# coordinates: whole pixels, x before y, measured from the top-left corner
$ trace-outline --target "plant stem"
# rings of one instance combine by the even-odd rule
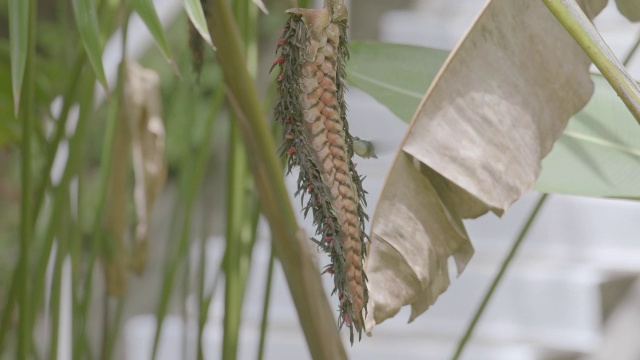
[[[640,46],[640,36],[638,36],[636,41],[631,49],[626,56],[622,62],[623,66],[627,66],[632,58],[635,54],[637,50]]]
[[[471,337],[476,326],[484,312],[485,309],[492,297],[498,285],[502,279],[524,239],[528,233],[531,226],[537,217],[540,209],[547,199],[548,194],[543,194],[540,198],[515,241],[511,249],[503,261],[499,270],[492,282],[475,314],[464,335],[459,342],[455,353],[451,359],[454,360],[458,360]]]
[[[270,298],[273,280],[273,272],[275,260],[275,255],[272,247],[271,249],[269,262],[267,272],[265,292],[264,297],[263,310],[262,321],[261,319],[260,337],[257,360],[262,360],[264,357],[264,352],[266,341],[266,336],[268,321],[268,312],[270,304]]]
[[[34,62],[36,34],[36,10],[37,4],[35,0],[29,0],[29,17],[28,40],[24,78],[18,116],[22,126],[21,158],[22,162],[21,171],[21,207],[20,232],[21,236],[20,243],[20,256],[18,270],[13,276],[20,276],[17,298],[19,306],[18,341],[18,347],[17,356],[20,360],[29,358],[31,352],[32,334],[30,318],[34,315],[30,314],[31,306],[31,298],[29,291],[31,279],[30,274],[30,257],[33,226],[32,219],[32,187],[31,140],[33,133],[34,99],[35,71]]]
[[[574,0],[542,0],[553,14],[582,48],[607,80],[625,104],[636,120],[640,125],[640,90],[637,84],[619,61],[611,51],[594,26]]]
[[[208,23],[210,33],[218,50],[216,54],[223,71],[228,89],[227,96],[234,112],[246,147],[264,214],[269,222],[276,252],[281,261],[306,339],[311,355],[315,359],[346,359],[346,352],[340,338],[332,310],[321,282],[318,269],[314,265],[308,241],[305,234],[299,227],[283,179],[283,169],[276,155],[276,147],[267,126],[267,122],[262,111],[256,87],[248,71],[241,46],[242,41],[230,8],[226,1],[209,1],[213,21]]]

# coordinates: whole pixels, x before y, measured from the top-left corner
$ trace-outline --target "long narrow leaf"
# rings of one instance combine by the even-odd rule
[[[108,93],[108,87],[102,61],[102,47],[100,39],[96,6],[94,0],[72,0],[73,9],[76,22],[81,39],[88,56],[90,62],[98,80]]]
[[[200,0],[184,0],[184,6],[187,14],[190,20],[194,26],[206,42],[215,50],[215,46],[214,46],[208,29],[206,20],[202,6]]]
[[[171,65],[174,72],[179,75],[179,71],[175,64],[161,23],[154,6],[152,0],[132,0],[131,4],[146,25],[163,56],[169,63]]]
[[[14,101],[14,111],[17,117],[20,101],[20,97],[25,68],[28,44],[29,5],[31,1],[23,0],[9,0],[8,6],[9,10],[10,43],[11,49],[11,66],[12,86]]]

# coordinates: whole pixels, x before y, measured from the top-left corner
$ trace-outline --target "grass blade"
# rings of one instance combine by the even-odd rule
[[[180,73],[174,61],[161,23],[154,6],[151,0],[132,0],[131,4],[146,25],[163,56],[170,65],[175,73],[179,76]]]
[[[268,321],[268,311],[270,306],[270,302],[273,279],[273,274],[275,259],[275,255],[272,247],[268,266],[266,284],[263,306],[263,313],[261,323],[260,334],[260,338],[257,359],[260,360],[264,359],[264,351],[266,343],[266,336]]]
[[[100,33],[98,23],[97,12],[94,0],[72,0],[73,10],[79,34],[89,59],[97,78],[107,93],[109,92],[102,61],[102,47],[100,39]]]
[[[204,12],[200,0],[184,0],[184,6],[187,14],[190,20],[194,26],[206,42],[215,50],[208,28]]]
[[[23,80],[25,71],[28,47],[29,15],[29,7],[31,2],[27,0],[9,0],[8,6],[9,14],[8,14],[10,33],[12,87],[14,100],[14,112],[17,117],[19,107]]]
[[[322,286],[319,274],[308,254],[308,241],[304,233],[299,227],[284,183],[282,167],[276,155],[276,146],[269,131],[255,84],[249,73],[241,44],[240,32],[229,5],[226,1],[211,1],[209,10],[213,19],[208,24],[214,43],[218,49],[216,53],[220,65],[223,70],[227,87],[227,97],[238,122],[241,135],[247,148],[251,167],[261,203],[261,207],[270,225],[276,252],[281,261],[311,354],[314,359],[346,359],[347,355],[337,330],[332,309]]]
[[[31,286],[30,255],[32,248],[32,151],[31,147],[34,121],[34,107],[35,69],[34,63],[36,31],[36,0],[21,0],[29,5],[19,5],[17,1],[12,1],[9,6],[13,9],[17,6],[26,6],[28,11],[21,13],[19,21],[23,23],[20,27],[25,32],[21,38],[24,42],[21,46],[25,53],[24,59],[23,72],[24,77],[20,76],[24,82],[21,88],[21,101],[18,110],[18,119],[22,125],[21,160],[21,199],[19,263],[14,276],[18,276],[17,299],[19,305],[18,340],[18,359],[26,359],[31,355],[32,345],[32,333],[31,320],[34,316],[31,312],[32,295],[30,291]]]

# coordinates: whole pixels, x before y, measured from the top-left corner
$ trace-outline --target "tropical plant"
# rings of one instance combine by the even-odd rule
[[[117,358],[120,335],[131,294],[160,275],[153,305],[157,323],[151,357],[157,356],[163,324],[174,301],[187,318],[187,298],[195,293],[197,328],[195,351],[185,349],[185,358],[204,358],[202,334],[220,273],[225,277],[222,359],[237,359],[243,306],[260,215],[267,219],[273,248],[268,266],[258,358],[264,357],[272,274],[277,261],[283,268],[311,356],[315,359],[345,359],[346,351],[305,231],[299,226],[284,180],[284,167],[277,154],[278,124],[270,128],[278,74],[263,97],[260,93],[262,65],[273,61],[259,56],[260,28],[269,34],[286,21],[282,11],[296,2],[272,1],[269,16],[261,0],[184,0],[185,14],[171,24],[160,22],[161,4],[146,0],[81,0],[64,1],[0,0],[0,17],[9,29],[0,29],[0,248],[2,271],[12,276],[0,277],[0,357],[57,359],[62,353],[60,328],[72,328],[72,347],[68,359]],[[637,199],[640,195],[634,183],[640,146],[633,118],[640,122],[640,90],[589,22],[607,2],[563,0],[491,0],[454,52],[380,43],[352,42],[346,72],[349,83],[369,93],[410,125],[373,216],[365,270],[369,280],[369,304],[363,327],[368,331],[406,305],[412,305],[412,319],[425,311],[448,286],[447,258],[454,256],[460,273],[474,251],[461,221],[490,211],[501,214],[532,185],[540,192]],[[544,195],[518,238],[456,352],[457,358],[544,200]],[[207,239],[224,227],[225,249],[212,284],[207,282]],[[131,44],[143,30],[134,24],[141,19],[158,47],[143,54]],[[631,20],[640,18],[632,0],[618,0],[619,7]],[[339,322],[348,325],[360,315],[347,304]],[[62,326],[61,309],[69,307],[71,324]],[[154,222],[161,207],[169,224]],[[591,61],[600,69],[602,76],[588,74]],[[326,7],[345,5],[342,0],[324,0]],[[333,240],[324,229],[321,249]],[[299,7],[309,8],[309,1],[297,1]]]

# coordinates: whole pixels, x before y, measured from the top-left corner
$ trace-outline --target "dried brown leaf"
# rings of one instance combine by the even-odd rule
[[[620,13],[632,22],[636,22],[640,21],[640,0],[616,0],[616,5]]]
[[[370,297],[366,327],[369,332],[376,324],[395,315],[404,304],[412,307],[411,321],[427,309],[449,285],[448,258],[453,257],[456,262],[458,273],[462,272],[474,251],[462,224],[462,218],[473,218],[490,211],[500,215],[534,183],[540,171],[540,161],[551,149],[565,127],[570,116],[582,108],[593,92],[593,85],[589,77],[589,59],[541,2],[525,0],[493,0],[487,4],[466,36],[452,53],[424,98],[402,143],[383,190],[372,221],[370,250],[365,270],[369,279]],[[605,6],[606,0],[586,1],[580,3],[591,18]]]
[[[127,76],[124,89],[124,104],[127,122],[132,139],[131,146],[135,182],[134,191],[134,201],[137,218],[132,263],[132,268],[139,273],[144,269],[146,262],[151,213],[156,198],[165,184],[167,171],[164,154],[165,144],[165,131],[161,111],[160,80],[156,72],[142,67],[136,63],[130,61],[127,65]]]

